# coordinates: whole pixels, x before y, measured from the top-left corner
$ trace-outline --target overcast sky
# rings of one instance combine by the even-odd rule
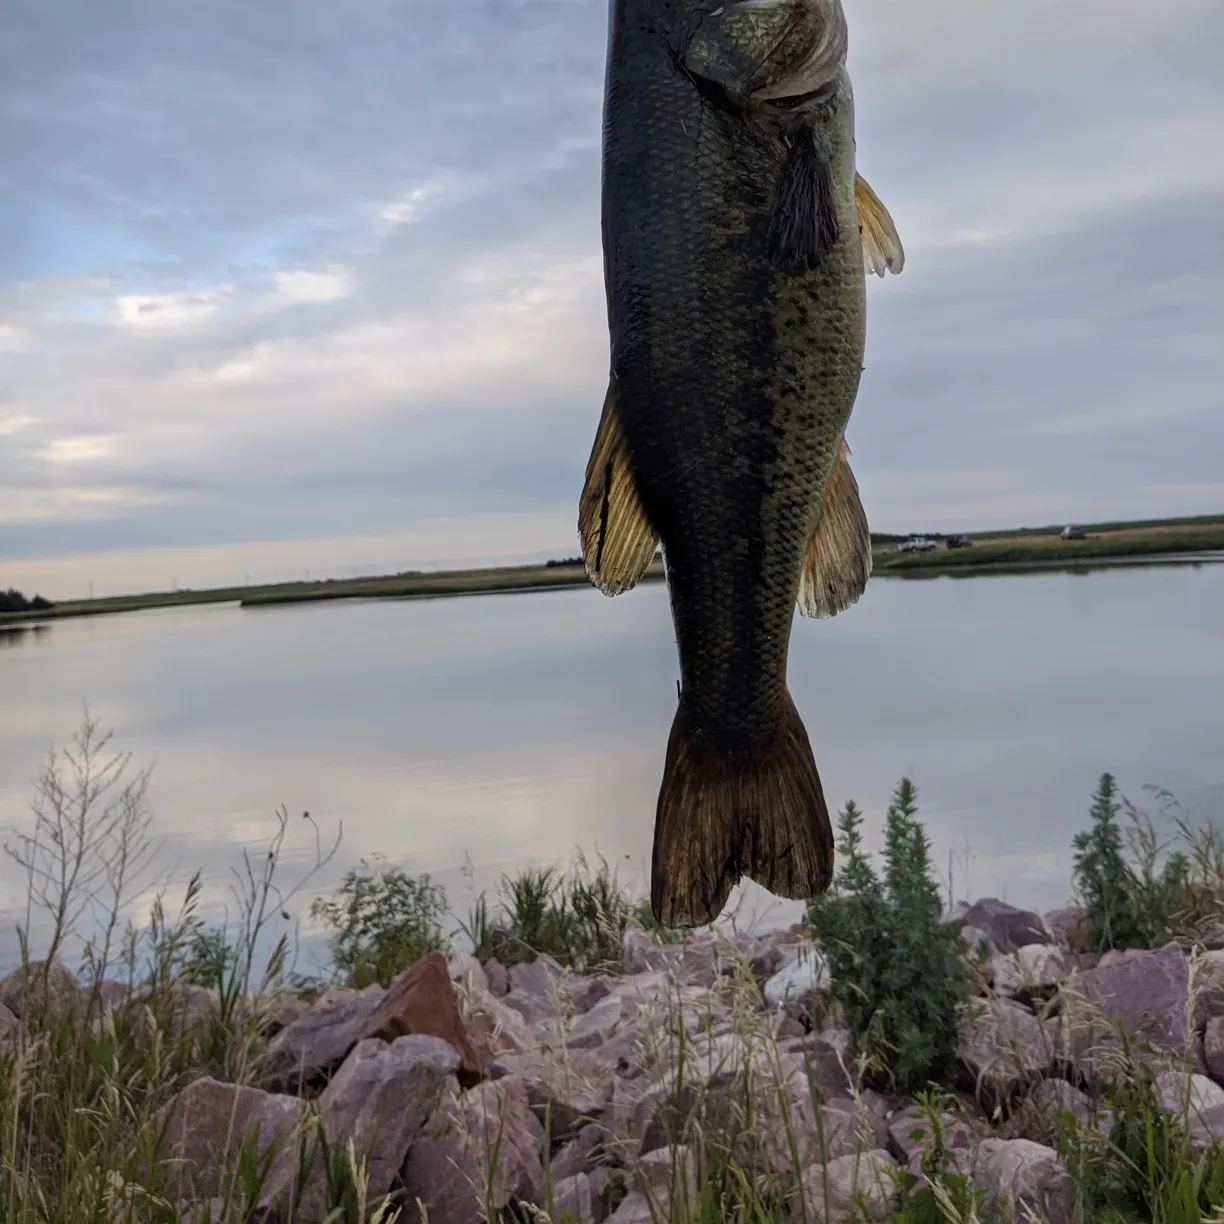
[[[4,0],[0,8],[0,582],[57,596],[164,586],[574,553],[576,501],[606,379],[607,347],[599,240],[599,146],[607,0]],[[847,0],[861,169],[893,212],[908,253],[904,275],[870,283],[867,370],[848,435],[869,516],[876,530],[940,529],[1224,511],[1224,72],[1224,5],[1216,0],[1081,0]]]

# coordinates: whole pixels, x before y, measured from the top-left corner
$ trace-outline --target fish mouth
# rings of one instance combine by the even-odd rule
[[[829,100],[837,91],[839,82],[837,76],[823,85],[803,93],[785,96],[765,98],[761,99],[771,110],[784,111],[792,111],[806,108],[810,105]]]
[[[721,87],[732,100],[746,107],[770,103],[770,108],[791,110],[834,93],[847,57],[848,28],[841,0],[735,0],[712,9],[699,20],[683,58],[688,71]]]

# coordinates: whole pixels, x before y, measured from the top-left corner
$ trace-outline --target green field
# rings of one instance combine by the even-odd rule
[[[1224,519],[1224,515],[1159,521],[1119,522],[1083,525],[1089,539],[1061,541],[1058,528],[1026,528],[1010,532],[973,533],[973,547],[950,550],[941,542],[934,552],[903,554],[891,543],[875,543],[874,562],[876,576],[919,577],[941,574],[969,575],[1091,567],[1092,562],[1113,564],[1142,563],[1153,558],[1220,552],[1224,560]],[[575,561],[521,566],[432,572],[411,572],[377,577],[196,590],[188,589],[58,603],[44,610],[0,613],[0,625],[211,603],[238,603],[248,608],[328,600],[366,598],[434,598],[497,593],[511,593],[583,586],[588,582],[581,564]],[[663,564],[656,560],[643,581],[657,581],[664,576]]]

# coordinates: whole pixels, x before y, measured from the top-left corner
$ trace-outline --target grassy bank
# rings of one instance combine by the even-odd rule
[[[1205,524],[1198,526],[1159,529],[1151,527],[1119,528],[1103,532],[1089,532],[1084,540],[1063,540],[1058,536],[1037,533],[975,537],[973,547],[951,550],[942,546],[928,553],[899,553],[895,549],[875,551],[875,572],[880,575],[918,571],[941,572],[1005,570],[1009,569],[1058,570],[1083,562],[1123,563],[1159,557],[1224,551],[1224,525]]]
[[[973,547],[949,550],[942,541],[933,552],[900,554],[894,544],[877,542],[873,550],[875,576],[926,576],[947,573],[967,576],[992,573],[1057,571],[1072,568],[1091,568],[1093,563],[1140,564],[1162,557],[1224,551],[1224,515],[1190,519],[1101,524],[1085,527],[1088,539],[1063,542],[1055,529],[1045,528],[972,535]],[[430,572],[415,571],[383,576],[150,593],[64,602],[20,612],[0,612],[0,625],[215,603],[236,603],[248,608],[345,599],[423,599],[485,594],[522,593],[588,585],[582,564],[573,560],[543,564]],[[651,564],[643,581],[659,581],[665,576],[661,560]]]

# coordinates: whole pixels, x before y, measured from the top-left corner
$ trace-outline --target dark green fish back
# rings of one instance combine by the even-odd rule
[[[680,62],[689,5],[623,0],[613,10],[605,111],[603,219],[613,378],[622,421],[643,506],[664,545],[686,711],[703,733],[731,753],[771,740],[787,717],[786,659],[803,554],[857,389],[864,341],[863,267],[854,200],[852,100],[847,86],[811,134],[831,166],[839,236],[817,270],[794,275],[769,254],[772,209],[788,154],[786,117],[749,115],[686,73]]]

